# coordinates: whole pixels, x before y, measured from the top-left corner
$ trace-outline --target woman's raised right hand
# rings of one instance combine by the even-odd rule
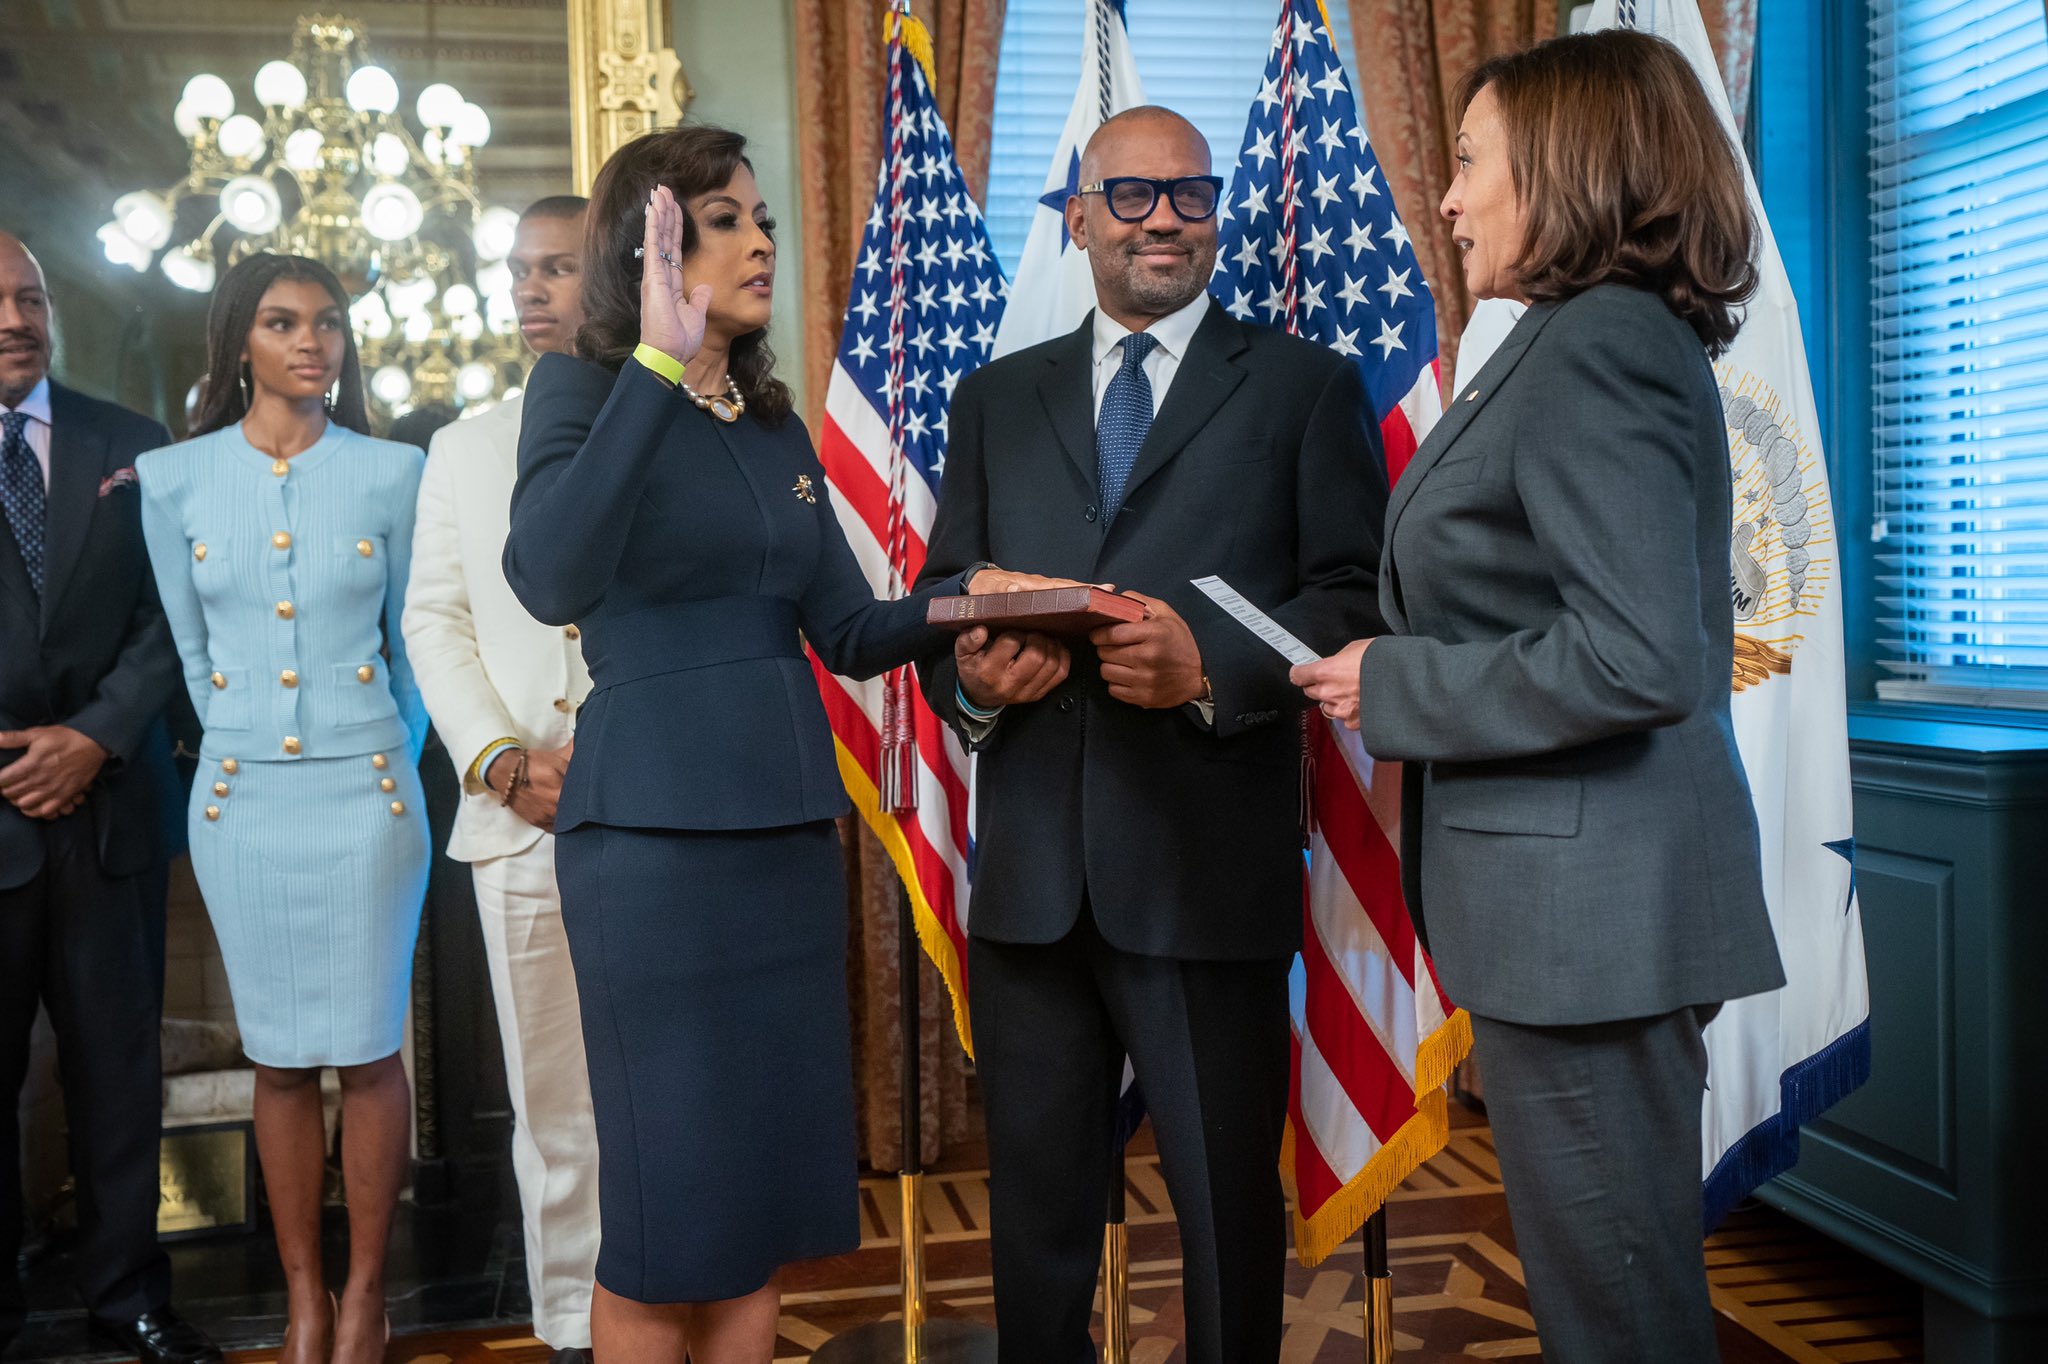
[[[709,284],[699,284],[685,296],[680,264],[683,212],[667,185],[659,185],[650,193],[646,214],[642,261],[641,306],[641,341],[686,364],[702,346],[713,289]]]

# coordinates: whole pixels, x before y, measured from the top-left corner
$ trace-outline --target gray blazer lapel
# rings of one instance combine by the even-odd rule
[[[1556,311],[1556,303],[1539,303],[1530,307],[1471,382],[1454,397],[1450,405],[1422,443],[1391,494],[1386,523],[1386,543],[1391,546],[1393,530],[1420,483],[1454,443],[1475,415],[1490,401]]]
[[[1242,381],[1246,372],[1231,360],[1247,348],[1238,323],[1212,301],[1193,337],[1131,471],[1125,490],[1126,500],[1150,477],[1172,460],[1205,426]]]
[[[1092,309],[1078,328],[1048,352],[1046,369],[1039,376],[1038,391],[1056,438],[1091,490],[1099,485],[1095,443],[1092,361],[1090,350],[1094,314]]]
[[[46,631],[84,548],[87,532],[97,505],[106,449],[103,435],[85,422],[67,391],[53,384],[51,391],[52,406],[50,480],[46,504],[45,575],[41,618]],[[133,489],[118,495],[135,496]]]

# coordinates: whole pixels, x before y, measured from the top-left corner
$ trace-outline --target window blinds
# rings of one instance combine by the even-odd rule
[[[1869,83],[1873,528],[1878,566],[1877,620],[1883,697],[2048,709],[2048,18],[2042,0],[1869,0]]]

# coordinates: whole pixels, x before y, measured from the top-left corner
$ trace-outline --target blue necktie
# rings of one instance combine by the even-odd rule
[[[46,496],[40,465],[25,436],[28,414],[13,410],[0,417],[0,462],[0,507],[17,543],[33,588],[39,601],[44,587],[44,543]]]
[[[1134,464],[1153,423],[1155,413],[1152,386],[1141,365],[1159,341],[1147,332],[1134,332],[1123,339],[1123,361],[1107,387],[1098,416],[1097,449],[1100,492],[1105,527],[1113,519],[1121,505]]]

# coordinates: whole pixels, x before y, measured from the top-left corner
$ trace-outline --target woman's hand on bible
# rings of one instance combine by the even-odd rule
[[[641,309],[641,341],[686,364],[702,346],[713,289],[709,284],[700,284],[685,295],[681,265],[683,210],[666,184],[654,188],[648,200],[642,256]]]
[[[969,595],[986,595],[1008,592],[1092,586],[1071,579],[1016,572],[991,567],[978,570],[969,581],[967,588]],[[1095,584],[1108,590],[1107,585]]]

